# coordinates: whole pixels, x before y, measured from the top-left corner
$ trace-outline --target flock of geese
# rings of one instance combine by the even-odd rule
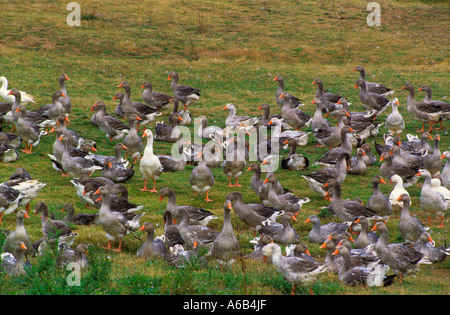
[[[70,178],[78,196],[84,203],[99,209],[94,213],[75,213],[71,203],[64,206],[67,215],[64,220],[55,220],[42,200],[35,205],[35,213],[41,213],[42,238],[31,243],[23,220],[28,217],[31,202],[47,184],[34,179],[22,167],[0,186],[0,216],[16,213],[16,228],[7,235],[3,248],[2,268],[14,275],[26,274],[26,265],[32,256],[41,254],[51,246],[58,246],[60,264],[65,264],[72,260],[88,267],[86,256],[87,245],[82,243],[72,249],[76,235],[73,225],[100,225],[109,243],[106,248],[121,252],[123,238],[129,233],[138,238],[137,230],[147,232],[147,238],[136,254],[145,259],[162,258],[179,267],[202,248],[207,247],[207,258],[215,259],[222,268],[233,266],[237,259],[270,260],[275,268],[292,286],[293,295],[298,284],[310,287],[324,271],[335,273],[343,284],[381,286],[391,284],[395,275],[401,279],[423,263],[438,263],[450,254],[450,248],[436,246],[430,235],[431,217],[438,216],[444,227],[444,215],[450,206],[450,151],[440,152],[438,134],[430,135],[437,129],[445,130],[443,123],[450,118],[450,104],[432,99],[430,86],[421,86],[419,90],[427,93],[422,101],[415,100],[415,88],[408,82],[401,88],[408,91],[407,110],[413,119],[423,124],[417,136],[408,134],[405,141],[402,137],[406,122],[398,109],[399,99],[391,97],[394,91],[382,84],[366,81],[365,69],[360,66],[353,69],[361,74],[354,85],[359,91],[359,99],[366,111],[353,112],[347,99],[337,94],[327,92],[321,79],[312,82],[317,88],[312,104],[317,107],[312,116],[301,110],[302,101],[285,91],[281,74],[272,79],[279,84],[275,92],[276,108],[281,114],[271,114],[271,106],[265,102],[258,109],[264,111],[261,117],[238,116],[236,105],[229,103],[222,108],[230,113],[224,122],[225,127],[209,125],[205,115],[193,119],[188,108],[200,99],[200,89],[180,84],[178,73],[170,72],[172,95],[154,91],[150,82],[142,82],[142,101],[132,100],[130,83],[121,81],[114,97],[118,102],[114,114],[108,113],[105,103],[100,100],[91,106],[91,123],[114,144],[114,156],[101,155],[97,152],[95,140],[82,138],[76,131],[69,129],[72,104],[66,86],[69,77],[63,73],[59,78],[60,89],[53,93],[52,102],[33,111],[27,109],[27,104],[35,102],[33,96],[16,88],[9,90],[7,78],[1,77],[0,95],[4,101],[0,106],[0,121],[2,125],[13,125],[10,133],[0,132],[0,156],[3,163],[19,161],[19,153],[32,154],[43,136],[55,135],[53,150],[48,155],[53,169]],[[188,181],[194,193],[205,196],[205,202],[211,201],[209,193],[215,183],[212,169],[221,167],[228,180],[228,187],[241,187],[239,176],[252,171],[251,187],[261,203],[246,203],[241,192],[233,191],[227,194],[223,207],[223,230],[218,232],[207,225],[219,216],[203,208],[177,204],[175,191],[170,186],[157,190],[157,180],[167,172],[183,172],[188,162],[194,165]],[[309,198],[297,196],[284,187],[276,177],[277,165],[293,172],[303,171],[299,181],[305,180],[314,192],[329,202],[327,208],[338,221],[321,225],[319,216],[312,215],[304,222],[313,225],[307,239],[328,251],[323,262],[311,257],[307,248],[291,224]],[[130,202],[125,183],[134,177],[136,164],[145,183],[141,190],[159,194],[159,201],[167,198],[163,235],[155,236],[155,226],[150,222],[141,223],[144,207]],[[377,160],[371,149],[376,151],[383,163],[372,181],[373,193],[365,206],[361,199],[348,200],[340,187],[348,174],[363,175]],[[231,224],[231,211],[254,233],[254,251],[244,256]],[[411,199],[406,188],[416,184],[420,177],[424,178],[420,199],[420,208],[428,214],[428,226],[410,213]],[[316,146],[330,149],[313,164],[321,167],[317,171],[306,173],[311,161],[297,151],[297,147],[308,145],[311,134],[317,142]],[[386,222],[392,214],[401,212],[398,229],[406,242],[389,244]],[[154,141],[173,142],[172,155],[159,155],[154,152]],[[395,186],[388,197],[382,193],[378,184],[386,183],[384,179],[394,182]],[[194,140],[183,138],[183,127],[194,124]],[[369,138],[377,136],[383,124],[387,132],[383,137],[384,143],[369,142]],[[155,121],[165,110],[169,110],[168,121]],[[281,159],[278,150],[290,148],[289,154]],[[381,121],[381,114],[389,108],[391,112]],[[282,253],[281,246],[285,246],[286,254]]]

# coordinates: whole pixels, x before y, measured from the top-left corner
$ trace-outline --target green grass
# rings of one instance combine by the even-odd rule
[[[366,4],[359,1],[215,1],[158,1],[152,5],[142,2],[123,5],[117,0],[101,1],[79,1],[83,18],[80,27],[67,27],[65,5],[59,1],[33,2],[16,1],[8,4],[1,17],[8,29],[0,35],[1,63],[0,75],[7,77],[10,85],[33,94],[39,104],[28,108],[34,109],[49,102],[51,94],[58,88],[57,78],[62,71],[70,77],[67,87],[73,105],[70,128],[95,141],[101,154],[113,154],[113,146],[99,130],[90,123],[90,106],[100,99],[105,101],[108,111],[112,113],[117,103],[112,99],[120,82],[125,80],[131,83],[133,100],[141,100],[140,86],[145,79],[151,81],[155,90],[171,93],[167,75],[171,70],[179,71],[181,83],[199,87],[202,91],[201,99],[189,109],[194,117],[206,113],[210,124],[223,125],[228,112],[221,110],[229,101],[237,106],[239,114],[262,115],[257,109],[262,102],[270,103],[273,113],[280,113],[274,102],[276,85],[272,80],[278,73],[284,76],[287,90],[305,102],[304,112],[312,114],[316,108],[311,103],[316,88],[310,83],[319,76],[327,89],[345,96],[354,104],[352,110],[363,110],[354,86],[357,76],[353,71],[356,65],[364,65],[370,80],[384,83],[396,90],[401,112],[407,121],[407,133],[414,133],[421,127],[406,111],[406,93],[399,90],[407,80],[417,87],[423,84],[431,85],[435,99],[447,96],[449,80],[448,48],[449,40],[447,36],[449,9],[445,4],[387,0],[381,2],[381,27],[366,26]],[[107,242],[101,227],[78,227],[76,243],[83,242],[91,244],[94,269],[83,274],[82,287],[67,287],[65,279],[69,272],[52,266],[52,256],[32,259],[34,277],[12,278],[0,275],[2,294],[250,294],[288,295],[292,287],[270,266],[245,260],[236,263],[235,270],[222,272],[214,261],[203,269],[195,264],[183,269],[175,269],[162,262],[145,262],[135,257],[141,242],[130,236],[124,238],[122,254],[102,250]],[[57,217],[64,203],[71,201],[77,212],[94,212],[82,204],[69,180],[53,170],[47,156],[56,137],[50,134],[44,137],[31,155],[22,154],[17,163],[1,164],[0,178],[3,183],[18,167],[25,167],[33,177],[48,184],[34,202],[45,201]],[[328,295],[375,294],[449,294],[449,288],[441,283],[448,279],[450,264],[448,258],[444,263],[423,267],[416,275],[405,278],[404,283],[385,288],[351,288],[342,286],[335,275],[325,275],[313,287],[314,293]],[[201,197],[195,198],[187,183],[192,167],[188,165],[185,171],[177,174],[163,174],[157,184],[158,189],[168,186],[176,190],[178,203],[206,207],[220,218],[210,225],[220,232],[222,225],[222,206],[227,193],[234,190],[227,187],[227,179],[220,168],[213,170],[216,181],[210,195],[214,202],[206,204]],[[300,175],[318,169],[313,165],[305,172],[276,171],[277,178],[297,195],[310,197],[294,226],[305,243],[311,226],[303,223],[310,214],[323,212],[322,208],[328,204],[308,187]],[[143,180],[137,167],[136,176],[126,183],[132,202],[144,205],[145,215],[142,221],[150,221],[157,227],[156,234],[162,234],[162,217],[167,201],[157,202],[157,195],[141,192]],[[370,178],[377,173],[381,163],[377,162],[364,176],[349,175],[343,184],[343,198],[359,197],[366,203],[372,192]],[[232,223],[244,253],[250,252],[252,233],[233,213]],[[419,206],[421,182],[410,189],[413,213],[425,222],[426,216]],[[309,145],[298,149],[313,162],[327,151],[315,148],[316,140],[311,136]],[[244,186],[241,190],[246,202],[260,202],[249,188],[250,174],[246,173],[239,180]],[[33,216],[25,223],[33,241],[41,237],[40,218]],[[447,220],[443,229],[432,226],[432,236],[440,246],[450,237]],[[398,216],[388,221],[391,241],[398,241]],[[449,147],[449,122],[445,122],[441,137],[441,152]],[[8,231],[15,228],[15,215],[4,216],[1,228]],[[162,155],[170,152],[170,144],[155,142],[155,152]],[[317,245],[308,244],[312,254],[321,260],[326,254]],[[393,185],[382,185],[381,190],[388,195]],[[298,288],[297,294],[308,294],[307,288]],[[336,219],[324,216],[323,223]],[[383,121],[388,110],[376,120]],[[166,111],[160,120],[168,120]],[[381,142],[381,135],[372,139]]]

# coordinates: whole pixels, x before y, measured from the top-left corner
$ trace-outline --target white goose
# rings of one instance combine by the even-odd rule
[[[156,181],[163,172],[163,167],[159,159],[153,152],[153,134],[151,130],[147,129],[143,133],[142,137],[147,138],[147,143],[144,152],[143,156],[140,162],[140,171],[144,179],[144,187],[141,191],[148,191],[158,193],[158,190],[156,190]],[[147,189],[147,183],[148,179],[153,179],[154,183],[153,189]]]
[[[390,181],[394,183],[394,185],[395,185],[393,189],[390,193],[389,198],[390,203],[394,212],[395,213],[400,212],[403,207],[403,201],[397,199],[403,194],[407,194],[409,197],[409,195],[408,191],[404,188],[403,181],[403,179],[398,175],[396,174],[391,177]]]
[[[9,94],[10,90],[8,90],[8,80],[3,75],[1,78],[0,76],[0,81],[2,84],[0,88],[0,96],[8,103],[13,104],[15,100],[14,96]],[[34,103],[35,103],[34,98],[33,96],[23,91],[20,91],[21,95],[21,104]]]

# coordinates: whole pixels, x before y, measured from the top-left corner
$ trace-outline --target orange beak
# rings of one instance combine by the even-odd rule
[[[170,75],[169,75],[167,80],[168,80],[172,79]]]
[[[286,140],[282,143],[285,144],[289,143],[288,142],[288,140]]]
[[[445,154],[442,154],[440,158],[441,159],[445,159]]]
[[[373,225],[375,226],[370,230],[372,231],[376,231],[377,229],[377,225]]]
[[[20,247],[21,245],[21,249],[26,250],[27,248],[24,243],[21,243]]]
[[[316,80],[315,79],[312,83],[312,84],[316,84]]]
[[[98,188],[97,190],[93,193],[97,195],[101,193],[100,192]]]
[[[225,108],[224,106],[223,110],[228,109],[227,105],[225,105]]]
[[[321,249],[325,249],[326,247],[326,243],[324,242],[320,247]]]
[[[67,97],[64,93],[60,93],[62,94],[62,97]]]
[[[272,80],[274,81],[278,81],[278,78],[276,77]]]
[[[147,137],[147,133],[145,131],[142,136],[145,137]]]
[[[10,90],[8,94],[8,95],[12,95],[12,90]]]
[[[139,229],[139,231],[144,231],[145,230],[145,226],[143,224]]]
[[[419,172],[414,176],[421,176],[421,172]]]
[[[332,255],[336,255],[339,254],[339,250],[337,248],[332,254]]]
[[[25,213],[24,217],[29,219],[30,218],[28,214],[29,213]]]
[[[336,104],[341,104],[341,101],[340,98]]]
[[[144,84],[142,84],[141,87],[141,89],[144,88]]]
[[[250,166],[247,170],[247,171],[251,171],[251,167]]]
[[[122,83],[121,83],[116,87],[123,87]]]
[[[309,223],[310,222],[310,218],[306,218],[308,219],[303,222],[305,223]]]
[[[312,100],[311,103],[314,104],[317,102],[314,100]]]
[[[279,97],[279,98],[283,98],[284,97],[284,93],[282,93]]]
[[[385,180],[382,178],[380,180],[381,183],[386,184]]]
[[[180,116],[178,117],[179,121],[183,121],[183,118]]]
[[[263,182],[264,184],[267,183],[268,183],[268,178],[266,178]]]
[[[354,223],[360,223],[359,217]]]

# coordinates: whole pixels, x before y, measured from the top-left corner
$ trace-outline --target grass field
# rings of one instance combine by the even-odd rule
[[[317,87],[310,82],[321,77],[327,90],[341,94],[353,103],[352,110],[364,110],[354,85],[358,75],[352,70],[358,65],[364,65],[369,81],[384,83],[394,89],[407,125],[403,137],[420,129],[421,123],[413,120],[406,109],[406,92],[399,90],[408,81],[418,89],[423,84],[431,85],[434,99],[446,98],[448,91],[450,65],[448,61],[450,8],[445,2],[380,0],[381,25],[371,27],[366,24],[366,3],[354,0],[318,1],[257,0],[253,1],[170,0],[133,2],[80,0],[82,26],[67,26],[67,1],[47,1],[14,1],[4,5],[1,23],[4,31],[0,35],[0,76],[8,77],[10,88],[16,87],[35,96],[38,105],[28,105],[31,110],[50,102],[52,93],[58,89],[58,77],[63,71],[71,78],[66,87],[73,103],[69,128],[96,142],[100,154],[111,155],[114,147],[99,129],[91,124],[89,108],[98,100],[103,100],[112,114],[117,103],[112,99],[120,82],[127,81],[131,84],[133,100],[141,100],[141,83],[148,79],[156,90],[171,94],[168,72],[175,70],[180,74],[180,83],[201,88],[201,99],[189,108],[193,117],[206,114],[210,124],[223,125],[228,112],[221,109],[228,103],[235,103],[239,115],[260,116],[259,105],[269,102],[273,113],[280,113],[275,101],[276,83],[271,80],[278,74],[284,75],[286,83],[285,89],[307,104],[301,109],[312,115],[316,105],[310,104]],[[107,242],[101,226],[91,227],[77,227],[77,242],[92,244],[90,251],[93,268],[83,274],[81,286],[69,287],[66,280],[69,271],[57,269],[51,256],[33,259],[33,276],[16,278],[0,275],[0,293],[7,294],[227,294],[288,295],[292,287],[269,265],[242,259],[236,264],[235,271],[221,272],[217,262],[211,261],[206,268],[195,264],[178,270],[163,262],[145,262],[135,257],[141,243],[131,236],[124,237],[122,254],[103,250]],[[68,178],[53,170],[47,153],[51,153],[55,137],[51,133],[43,138],[32,154],[22,154],[17,162],[1,165],[0,182],[6,181],[18,166],[26,168],[34,178],[48,184],[30,206],[44,200],[57,217],[63,217],[59,210],[67,201],[73,204],[77,213],[95,211],[84,207]],[[324,275],[312,288],[317,295],[378,295],[449,294],[450,262],[448,258],[443,263],[421,267],[420,271],[387,288],[355,288],[343,286],[335,275]],[[187,181],[194,166],[188,165],[184,172],[161,175],[156,188],[172,187],[177,195],[177,203],[205,207],[220,217],[210,225],[219,232],[222,228],[223,204],[226,194],[237,189],[227,187],[227,178],[220,168],[214,169],[215,183],[210,194],[211,204],[194,195]],[[308,243],[307,236],[311,226],[303,223],[310,214],[317,214],[329,203],[312,191],[301,176],[318,168],[311,165],[308,170],[300,172],[278,170],[275,175],[294,194],[312,199],[303,208],[294,227],[317,260],[323,259],[326,253],[317,245]],[[144,184],[137,166],[136,175],[126,183],[131,201],[144,206],[145,215],[141,222],[150,221],[157,227],[156,234],[161,234],[166,201],[158,202],[158,195],[139,191]],[[371,177],[379,172],[380,162],[376,162],[363,176],[349,175],[342,186],[344,198],[360,197],[366,203],[372,192]],[[232,213],[233,228],[244,253],[251,252],[253,233]],[[412,213],[425,222],[426,215],[419,207],[419,197],[423,179],[408,189],[412,199]],[[315,148],[316,140],[311,135],[309,144],[297,150],[313,162],[328,150]],[[245,202],[260,202],[249,186],[251,175],[247,172],[239,179]],[[32,241],[42,237],[39,217],[32,216],[25,224]],[[447,218],[444,228],[431,227],[433,238],[440,247],[450,236]],[[392,217],[388,222],[391,242],[402,241],[398,226],[399,217]],[[450,143],[448,120],[440,132],[440,152],[448,150]],[[15,214],[3,217],[2,230],[15,229]],[[170,144],[155,141],[156,154],[170,154]],[[378,136],[368,140],[382,142],[383,127]],[[393,186],[389,184],[380,188],[388,195]],[[308,294],[307,288],[297,288],[297,294]],[[376,120],[383,123],[390,109]],[[324,216],[322,223],[337,219]],[[417,100],[425,96],[421,92],[416,92]],[[167,121],[167,110],[159,119]],[[2,131],[9,132],[11,126],[5,125]]]

